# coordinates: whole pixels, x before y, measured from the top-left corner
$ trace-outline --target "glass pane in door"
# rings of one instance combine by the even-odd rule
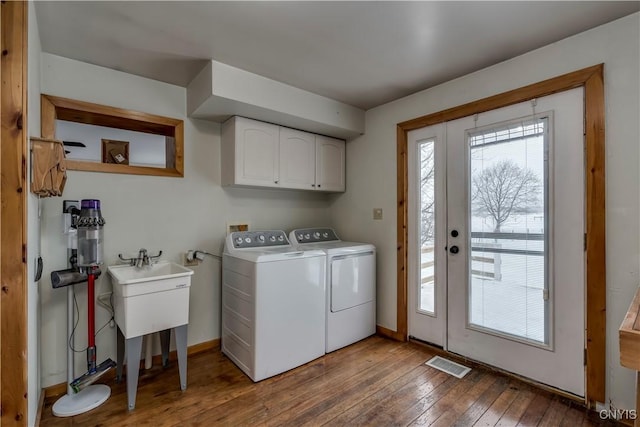
[[[471,249],[469,253],[469,322],[471,327],[545,345],[549,343],[548,322],[548,267],[547,187],[548,175],[546,130],[548,118],[534,121],[513,123],[469,134],[470,166],[469,212]]]
[[[420,177],[419,182],[419,227],[420,273],[418,277],[420,278],[418,304],[418,310],[431,314],[435,313],[435,259],[434,255],[435,235],[435,176],[434,139],[418,143]]]

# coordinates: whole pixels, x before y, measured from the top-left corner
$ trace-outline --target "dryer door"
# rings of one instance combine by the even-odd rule
[[[331,263],[330,306],[331,312],[336,312],[360,305],[374,300],[375,290],[375,255],[374,250],[360,253],[345,255],[338,255],[333,257]]]

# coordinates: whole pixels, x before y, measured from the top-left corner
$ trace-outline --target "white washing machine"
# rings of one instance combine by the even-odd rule
[[[299,250],[322,249],[327,255],[327,268],[326,333],[326,352],[328,353],[358,341],[374,334],[376,330],[376,250],[373,244],[340,241],[334,230],[328,228],[295,229],[289,233],[290,240]]]
[[[292,247],[284,231],[231,232],[227,237],[223,254],[222,301],[222,331],[221,342],[222,352],[227,356],[254,381],[259,381],[299,366],[324,355],[325,351],[325,276],[326,254],[319,250],[302,250]]]

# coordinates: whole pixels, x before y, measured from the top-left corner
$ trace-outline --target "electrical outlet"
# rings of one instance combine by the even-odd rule
[[[244,231],[248,231],[250,226],[251,225],[247,222],[227,222],[227,235],[231,233],[232,232]]]
[[[196,258],[189,260],[188,258],[188,254],[186,251],[183,255],[183,265],[186,266],[197,266],[199,262]]]
[[[373,219],[376,220],[382,220],[383,218],[383,209],[381,208],[374,208],[373,211]]]

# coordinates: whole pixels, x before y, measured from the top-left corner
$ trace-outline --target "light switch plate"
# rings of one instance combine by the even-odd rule
[[[373,219],[376,220],[382,220],[383,218],[383,209],[381,208],[374,208],[373,211]]]

